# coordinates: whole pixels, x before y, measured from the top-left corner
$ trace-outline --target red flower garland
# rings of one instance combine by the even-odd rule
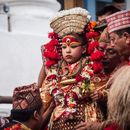
[[[50,75],[47,77],[47,80],[51,80],[56,79],[56,75],[54,74]]]
[[[44,48],[43,55],[46,59],[45,63],[46,62],[45,64],[47,67],[48,68],[52,66],[53,65],[57,64],[60,59],[60,56],[57,49],[58,43],[59,45],[58,39],[58,35],[56,33],[52,32],[53,33],[49,33],[48,36],[50,38],[51,38],[50,42],[45,45],[44,44]]]
[[[95,48],[98,48],[99,44],[99,42],[97,41],[92,41],[94,42],[90,42],[88,48],[88,54],[92,54],[94,52]]]
[[[100,62],[96,62],[96,60],[93,64],[94,73],[96,74],[101,72],[103,68],[103,64]]]
[[[104,53],[102,51],[98,50],[97,50],[91,54],[90,60],[95,61],[99,61],[104,57]]]
[[[99,36],[100,34],[99,33],[92,30],[89,31],[91,32],[86,33],[86,37],[89,39],[91,39]]]
[[[78,76],[77,74],[75,79],[77,83],[84,80],[85,78],[78,74]]]
[[[95,22],[91,22],[88,27],[89,32],[87,33],[86,34],[87,39],[89,39],[88,54],[90,54],[90,60],[93,61],[93,67],[94,73],[99,73],[103,70],[103,66],[101,62],[102,57],[103,59],[104,54],[103,52],[98,50],[99,44],[97,40],[97,39],[100,35],[100,33],[95,31],[93,28],[97,25],[96,24]]]

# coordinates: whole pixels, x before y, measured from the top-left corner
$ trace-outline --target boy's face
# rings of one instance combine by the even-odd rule
[[[72,35],[68,35],[64,37],[63,36],[62,43],[62,54],[63,58],[67,63],[71,64],[77,62],[81,57],[84,52],[85,52],[82,45],[80,41],[76,39],[76,37]]]

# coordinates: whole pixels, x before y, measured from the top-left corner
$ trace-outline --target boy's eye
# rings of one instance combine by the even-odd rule
[[[103,52],[104,52],[105,48],[104,50],[104,47],[99,47],[98,49]]]
[[[115,39],[112,37],[110,37],[110,41],[114,41]]]
[[[74,48],[79,47],[81,45],[72,45],[69,47]]]
[[[76,48],[78,46],[71,45],[71,48]]]
[[[64,49],[67,47],[64,45],[61,46],[63,50]]]

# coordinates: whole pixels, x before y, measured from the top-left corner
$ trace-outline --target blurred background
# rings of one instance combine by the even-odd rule
[[[92,20],[97,20],[96,12],[100,10],[107,5],[113,5],[118,8],[122,10],[130,8],[130,0],[0,0],[0,96],[12,96],[13,88],[23,85],[30,84],[37,81],[39,72],[42,65],[41,46],[49,41],[47,35],[51,30],[49,26],[49,18],[54,15],[57,11],[74,7],[82,7],[88,10],[92,16]],[[9,110],[11,109],[11,105],[0,103],[0,114],[5,116],[9,114]]]

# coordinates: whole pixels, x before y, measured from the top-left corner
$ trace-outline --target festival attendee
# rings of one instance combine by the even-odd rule
[[[129,130],[130,128],[130,79],[130,67],[129,65],[125,65],[116,71],[108,83],[108,86],[110,81],[110,83],[111,85],[112,83],[108,97],[108,117],[107,121],[103,123],[102,128],[104,130]]]
[[[130,18],[129,13],[129,11],[121,11],[119,12],[114,14],[107,17],[108,26],[107,31],[107,33],[105,29],[104,31],[108,34],[104,35],[104,38],[101,38],[102,39],[106,38],[105,39],[105,41],[109,41],[107,43],[107,47],[105,53],[105,55],[102,61],[104,67],[104,71],[106,74],[110,74],[112,75],[117,69],[126,64],[128,64],[129,60],[130,53],[129,52],[130,47],[129,44],[130,40],[129,42],[130,37],[129,34],[130,34],[129,27],[129,21],[128,19]],[[98,43],[101,44],[102,42]],[[107,38],[110,37],[110,39]],[[108,35],[109,32],[109,37]],[[110,45],[109,43],[110,41]],[[102,34],[101,36],[102,37]],[[109,40],[106,40],[107,39]]]
[[[110,15],[119,11],[121,10],[112,5],[109,5],[104,7],[103,8],[95,14],[97,15],[98,27],[100,24],[100,31],[102,29],[103,30],[105,28],[107,24],[106,23],[106,19],[105,18]]]
[[[5,124],[9,123],[9,120],[5,117],[0,117],[0,128],[2,128]]]
[[[43,107],[42,100],[41,100],[39,88],[37,87],[36,83],[33,84],[20,87],[16,87],[14,90],[13,95],[13,109],[11,111],[10,122],[5,124],[1,129],[2,130],[36,130],[40,130],[43,124],[44,127],[45,125],[45,118],[47,118],[48,115],[43,113]],[[46,117],[44,117],[45,115]]]
[[[130,95],[129,97],[130,91],[130,74],[129,76],[130,70],[130,66],[128,65],[124,65],[113,74],[107,85],[110,86],[110,91],[108,95],[108,119],[105,121],[101,123],[91,122],[91,123],[89,122],[83,123],[77,126],[77,130],[129,130],[130,128]]]
[[[61,130],[65,129],[70,130],[74,130],[75,125],[80,123],[82,121],[102,121],[104,117],[103,116],[95,101],[93,102],[90,97],[90,95],[98,85],[93,85],[98,82],[92,82],[91,78],[93,78],[93,74],[99,72],[99,68],[96,63],[94,67],[87,55],[88,54],[87,50],[88,42],[92,42],[90,41],[95,39],[93,38],[99,37],[99,33],[95,32],[91,27],[95,24],[90,21],[90,17],[88,13],[85,9],[79,8],[75,8],[67,10],[61,11],[52,18],[50,25],[54,32],[48,35],[52,39],[49,43],[44,46],[43,57],[44,55],[44,63],[45,67],[43,67],[41,72],[46,72],[46,79],[39,79],[42,81],[44,80],[41,90],[41,96],[45,106],[48,106],[49,99],[53,96],[56,103],[56,107],[53,112],[50,123],[50,129],[53,130],[57,130],[57,129]],[[58,53],[57,48],[57,44],[58,46],[60,41],[62,55]],[[93,52],[93,48],[92,48],[88,51]],[[99,45],[95,43],[96,47]]]
[[[105,68],[104,69],[108,74],[112,69],[112,74],[110,75],[113,75],[119,69],[123,69],[121,68],[129,64],[130,48],[130,34],[129,30],[130,20],[129,22],[130,16],[130,11],[128,10],[124,10],[126,11],[121,11],[112,15],[111,15],[106,18],[108,25],[108,32],[110,36],[110,41],[111,41],[109,46],[107,47],[105,56],[103,62]],[[88,130],[95,129],[99,129],[102,125],[99,123],[89,123],[85,122],[80,124],[76,127],[77,129],[78,130],[82,130],[86,129]],[[108,88],[111,86],[112,82],[109,82],[109,85],[107,85],[107,89]],[[106,128],[105,130],[109,129],[111,130],[115,130],[116,128],[115,129],[111,127],[112,128]],[[114,105],[113,104],[113,108],[115,111],[116,112]],[[108,103],[113,101],[114,100],[110,101],[109,99]],[[118,104],[119,106],[117,107],[120,107],[120,105]],[[125,128],[123,128],[123,130],[125,130]],[[124,121],[120,122],[123,123],[123,122]],[[114,76],[115,77],[118,75]],[[126,96],[125,94],[124,96]],[[115,116],[114,118],[116,118]],[[120,128],[122,129],[122,127]],[[118,86],[117,87],[118,89]],[[116,100],[116,97],[115,98]],[[109,107],[109,104],[108,105]],[[103,123],[104,125],[104,122]]]
[[[130,46],[130,30],[129,32],[130,28],[129,26],[130,24],[130,14],[129,16],[130,11],[128,10],[123,10],[125,11],[121,11],[109,16],[106,18],[108,25],[108,31],[110,39],[111,46],[117,50],[118,50],[118,51],[120,58],[117,59],[120,59],[120,63],[123,64],[127,63],[129,62],[130,50],[129,52]],[[116,57],[115,60],[117,60]],[[114,66],[113,68],[115,68]]]
[[[107,45],[106,49],[105,50],[105,55],[102,61],[104,68],[104,72],[108,77],[107,81],[109,81],[109,79],[118,69],[127,64],[128,64],[128,61],[124,61],[124,59],[122,62],[122,59],[119,53],[120,53],[117,47],[114,47],[110,45]],[[91,130],[95,129],[93,130],[98,130],[101,126],[102,125],[97,122],[84,122],[76,126],[76,129],[79,130]],[[109,87],[106,87],[106,83],[104,86],[105,88],[103,90],[99,90],[95,91],[96,92],[90,95],[93,97],[90,97],[94,100],[100,99],[99,98],[99,96],[102,94],[106,95],[106,99],[107,97],[108,92],[109,94],[109,90],[110,85],[108,85]],[[104,112],[104,115],[108,116],[106,115],[108,114],[107,107],[107,100],[105,100],[104,105],[101,106],[102,112]]]

